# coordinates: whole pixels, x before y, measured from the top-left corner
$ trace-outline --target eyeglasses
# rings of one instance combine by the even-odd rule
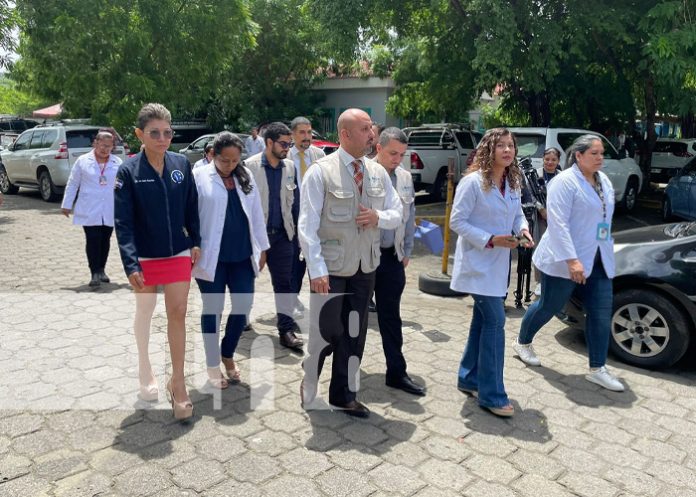
[[[279,141],[274,142],[277,143],[284,149],[288,149],[292,146],[292,142],[282,141],[279,140]]]
[[[149,130],[148,134],[151,138],[157,140],[163,137],[166,139],[171,139],[174,135],[174,131],[171,129],[166,129],[162,131],[158,130],[159,129]]]

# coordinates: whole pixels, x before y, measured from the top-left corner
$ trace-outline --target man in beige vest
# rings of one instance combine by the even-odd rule
[[[271,277],[275,300],[280,345],[301,352],[304,342],[297,334],[299,327],[292,317],[295,298],[292,285],[292,262],[295,251],[293,240],[296,232],[295,228],[299,206],[299,191],[297,186],[295,170],[292,161],[286,159],[291,143],[291,134],[289,128],[284,123],[276,122],[267,125],[264,136],[266,150],[244,161],[253,174],[259,191],[266,224],[270,248],[266,251],[267,263]]]
[[[308,170],[302,183],[301,204],[298,231],[300,242],[308,267],[312,294],[310,302],[310,332],[306,358],[303,364],[305,375],[300,388],[302,405],[309,408],[317,393],[318,378],[326,357],[333,353],[329,400],[332,406],[356,417],[369,417],[369,409],[356,399],[359,384],[360,362],[365,345],[368,300],[374,288],[375,272],[380,260],[380,228],[396,229],[401,221],[402,205],[385,169],[365,156],[375,139],[370,116],[360,109],[349,109],[340,115],[337,124],[340,146],[337,151],[317,161]]]
[[[412,380],[407,373],[406,362],[402,352],[403,338],[400,308],[401,297],[406,283],[405,269],[409,262],[414,243],[415,233],[415,193],[411,173],[400,166],[407,149],[407,137],[399,128],[391,127],[383,130],[376,146],[377,153],[376,159],[386,170],[401,200],[403,208],[402,223],[395,229],[381,229],[380,238],[381,260],[376,272],[375,293],[378,321],[386,362],[386,385],[416,395],[425,395],[425,388]]]
[[[306,117],[298,116],[291,121],[290,126],[294,145],[290,150],[287,157],[292,160],[294,164],[298,186],[301,187],[302,179],[310,165],[326,155],[323,150],[311,144],[312,138],[312,124]],[[299,297],[306,269],[306,264],[300,250],[299,243],[295,239],[295,253],[293,257],[293,290]],[[298,317],[302,315],[305,307],[297,297],[294,306],[294,317]]]

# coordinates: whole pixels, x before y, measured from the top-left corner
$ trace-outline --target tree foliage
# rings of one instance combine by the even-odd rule
[[[14,30],[16,27],[17,18],[15,10],[12,4],[9,0],[0,0],[0,69],[10,66],[10,55],[13,51],[15,47],[15,42],[13,34]]]
[[[138,109],[145,102],[158,101],[168,106],[177,117],[189,117],[204,114],[204,107],[228,70],[237,61],[240,49],[253,43],[254,27],[244,0],[161,0],[154,2],[135,0],[27,0],[17,6],[22,20],[19,51],[20,57],[11,74],[22,86],[56,102],[62,102],[68,114],[75,116],[92,116],[93,120],[101,122],[107,120],[121,129],[131,127]]]

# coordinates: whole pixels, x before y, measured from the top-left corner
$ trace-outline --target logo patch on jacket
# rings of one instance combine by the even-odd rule
[[[117,178],[114,183],[114,189],[116,190],[121,189],[123,185],[123,181],[122,180]]]
[[[184,179],[184,175],[182,171],[178,170],[174,170],[171,174],[171,178],[173,182],[178,184],[182,183]]]

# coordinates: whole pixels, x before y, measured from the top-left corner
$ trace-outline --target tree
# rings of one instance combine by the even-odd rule
[[[29,115],[32,111],[45,105],[47,103],[34,96],[21,91],[16,88],[15,82],[5,77],[0,76],[0,114]]]
[[[320,106],[320,98],[308,89],[323,77],[323,69],[328,65],[322,28],[304,0],[252,0],[250,4],[250,16],[256,27],[255,43],[240,50],[238,60],[227,68],[221,83],[216,89],[210,107],[214,122],[227,124],[245,131],[252,125],[271,121],[286,120],[301,114],[311,116],[317,113]]]
[[[158,101],[169,107],[176,118],[205,116],[207,104],[229,70],[238,63],[241,51],[254,42],[254,29],[245,0],[160,0],[153,2],[137,0],[25,0],[16,7],[21,18],[19,53],[20,57],[11,74],[21,86],[55,102],[62,102],[67,113],[73,116],[91,116],[94,122],[108,122],[123,131],[130,131],[140,105],[150,101]]]
[[[16,26],[16,14],[12,4],[9,0],[0,0],[0,69],[8,67],[11,61],[10,59],[10,55],[14,50],[15,46],[15,42],[13,33]]]

